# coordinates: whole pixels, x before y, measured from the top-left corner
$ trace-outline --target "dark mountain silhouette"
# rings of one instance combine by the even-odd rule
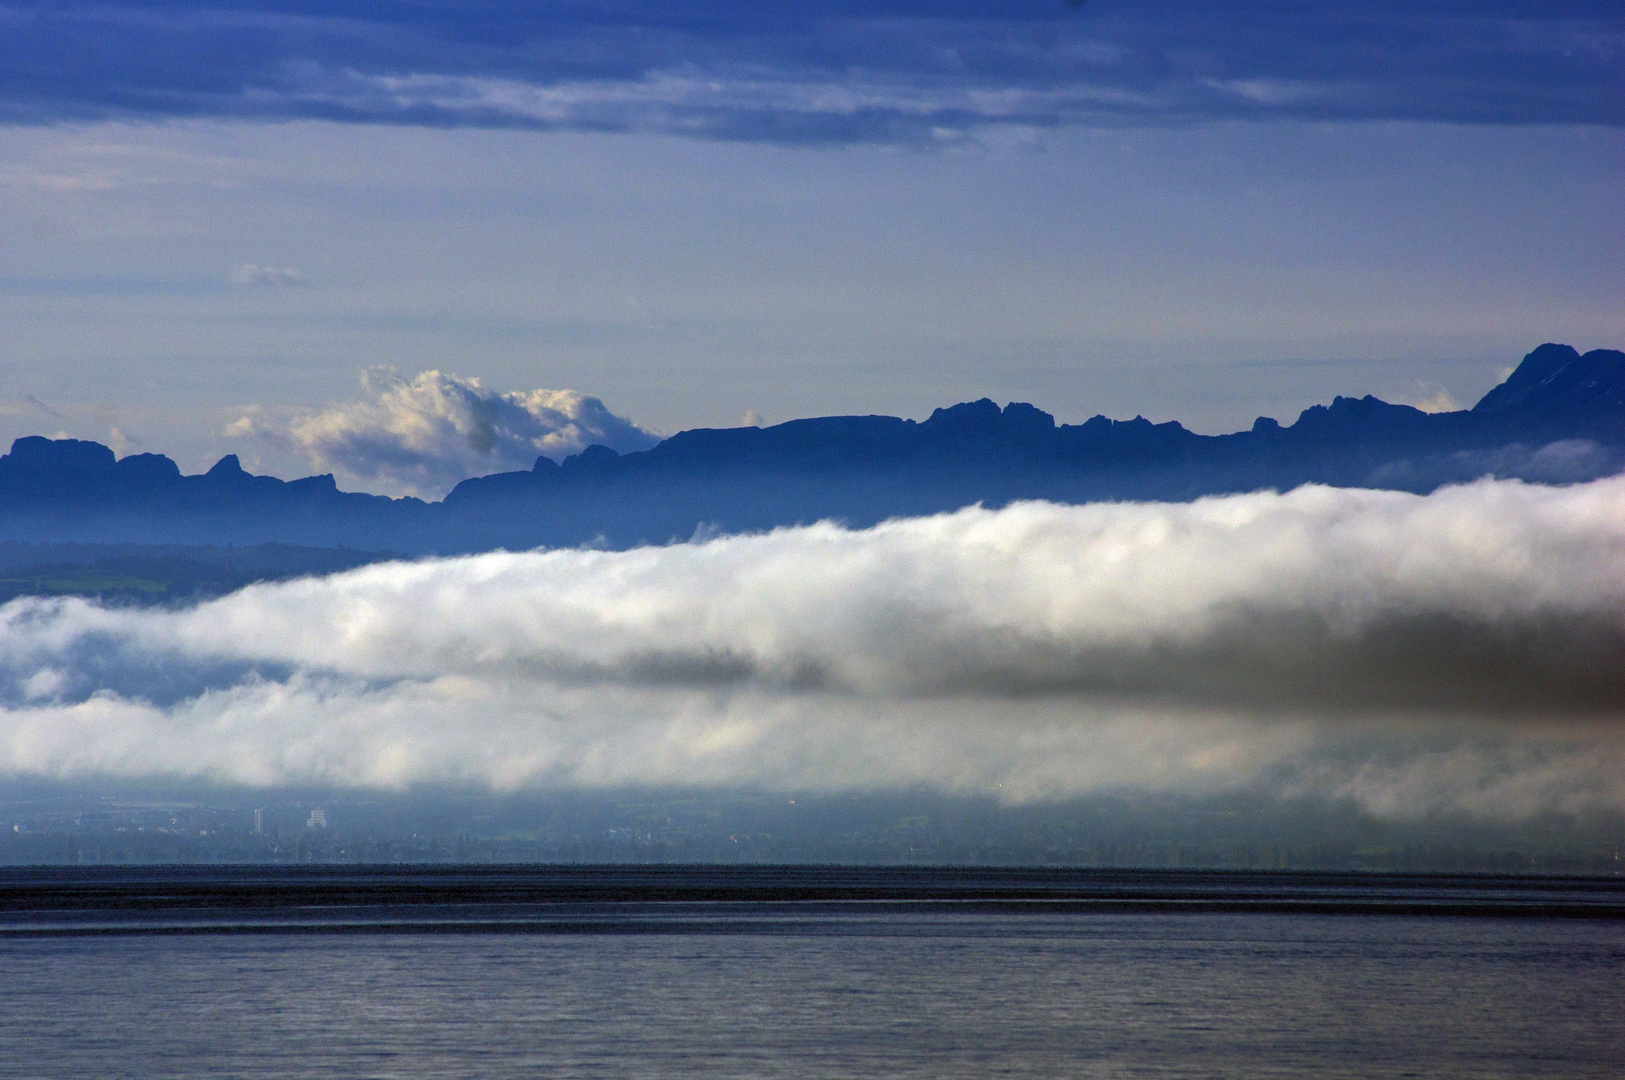
[[[1625,418],[1625,353],[1613,350],[1596,350],[1581,356],[1571,347],[1546,343],[1530,353],[1507,380],[1487,393],[1472,411],[1479,415],[1523,414],[1531,420],[1561,424],[1566,416],[1582,414],[1613,418],[1616,424]]]
[[[766,428],[698,429],[679,433],[647,451],[621,455],[597,445],[558,464],[544,457],[529,471],[496,474],[463,482],[440,503],[340,492],[330,474],[287,482],[245,472],[233,454],[202,475],[184,476],[168,457],[144,453],[117,460],[105,445],[75,440],[19,439],[0,461],[0,542],[230,545],[283,544],[421,553],[588,544],[616,547],[831,519],[862,527],[888,518],[1036,498],[1064,501],[1171,499],[1317,483],[1421,491],[1490,474],[1554,483],[1588,479],[1625,468],[1625,353],[1546,344],[1530,353],[1514,373],[1470,410],[1436,415],[1366,397],[1307,408],[1290,427],[1262,417],[1246,432],[1202,437],[1175,423],[1096,418],[1066,426],[1029,404],[981,400],[938,410],[923,422],[878,416],[815,417]]]

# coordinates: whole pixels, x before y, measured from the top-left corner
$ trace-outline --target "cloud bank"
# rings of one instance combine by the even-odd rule
[[[390,123],[662,132],[694,137],[791,142],[935,142],[998,127],[1165,123],[1228,118],[1610,124],[1625,123],[1625,25],[1617,5],[1592,1],[1474,3],[1458,0],[1231,4],[1208,0],[1071,5],[1061,0],[921,4],[907,0],[863,4],[637,3],[606,5],[429,2],[409,5],[267,1],[225,5],[205,0],[115,2],[0,8],[1,117],[23,123],[158,116],[293,117]]]
[[[360,481],[378,482],[400,493],[437,499],[463,479],[497,472],[531,469],[539,455],[560,459],[597,443],[622,452],[649,449],[660,437],[609,411],[600,399],[569,390],[493,391],[477,380],[428,370],[408,380],[386,366],[365,371],[362,381],[367,399],[279,420],[262,412],[247,413],[226,430],[230,436],[266,439],[304,454],[318,470],[331,470]]]
[[[856,532],[828,524],[625,552],[558,550],[375,565],[331,577],[260,586],[182,611],[110,609],[77,599],[20,599],[0,609],[0,771],[55,777],[179,775],[258,785],[305,783],[398,787],[427,782],[471,783],[496,789],[633,784],[745,785],[827,791],[922,785],[1026,801],[1132,788],[1196,792],[1238,788],[1335,795],[1392,816],[1448,811],[1507,817],[1625,806],[1625,478],[1558,489],[1491,480],[1426,495],[1313,487],[1176,504],[1061,506],[1039,503],[898,521]]]

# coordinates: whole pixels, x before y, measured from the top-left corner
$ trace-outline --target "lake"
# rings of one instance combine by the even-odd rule
[[[1617,1077],[1625,1073],[1625,886],[1620,880],[1160,871],[657,867],[171,868],[0,869],[0,1075],[8,1077],[1152,1077]]]

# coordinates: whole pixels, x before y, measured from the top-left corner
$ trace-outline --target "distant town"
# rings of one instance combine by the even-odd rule
[[[170,798],[75,793],[62,785],[0,790],[0,864],[471,862],[616,863],[791,863],[1176,867],[1621,875],[1625,823],[1552,818],[1516,825],[1387,823],[1335,804],[1274,802],[1254,795],[1189,799],[1141,796],[1010,807],[988,800],[923,792],[880,795],[809,795],[628,792],[521,796],[333,793],[272,797],[263,793],[169,792]]]

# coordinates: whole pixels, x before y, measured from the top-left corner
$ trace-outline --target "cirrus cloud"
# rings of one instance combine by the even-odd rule
[[[1400,120],[1476,123],[1621,124],[1621,24],[1617,6],[1584,0],[1480,4],[1449,0],[1232,4],[1204,2],[1069,5],[1059,1],[754,5],[730,2],[595,5],[327,3],[318,8],[270,2],[225,6],[202,0],[120,1],[6,10],[0,67],[15,74],[0,91],[0,118],[29,122],[158,116],[296,118],[388,123],[660,132],[692,137],[784,142],[937,142],[1000,126],[1163,124],[1219,119]]]

